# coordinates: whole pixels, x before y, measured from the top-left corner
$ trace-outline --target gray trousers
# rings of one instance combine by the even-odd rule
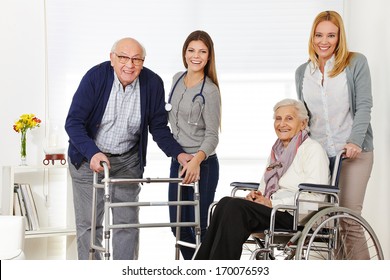
[[[88,259],[89,255],[91,232],[92,199],[93,181],[93,172],[89,167],[89,163],[84,162],[78,170],[71,164],[69,166],[73,187],[73,197],[76,223],[77,239],[78,259]],[[113,259],[130,260],[135,260],[138,258],[139,242],[139,228],[132,228],[130,229],[114,229],[112,235]],[[120,157],[109,157],[111,167],[110,172],[110,178],[141,178],[142,176],[137,148],[133,152]],[[123,183],[110,186],[111,202],[138,202],[141,187],[137,184],[124,184]],[[139,223],[139,207],[117,207],[112,209],[112,223],[116,224],[121,223]],[[98,189],[97,197],[96,226],[96,244],[101,246],[102,236],[102,225],[104,214],[104,203],[103,199],[104,189]],[[95,259],[101,259],[100,253],[95,252]],[[99,183],[102,178],[104,174],[99,174]]]

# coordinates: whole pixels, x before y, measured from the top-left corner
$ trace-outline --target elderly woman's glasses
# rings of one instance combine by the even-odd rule
[[[136,66],[141,66],[144,61],[144,59],[131,57],[119,55],[117,53],[113,53],[118,57],[120,63],[125,64],[130,60],[131,60],[132,64],[134,64]]]

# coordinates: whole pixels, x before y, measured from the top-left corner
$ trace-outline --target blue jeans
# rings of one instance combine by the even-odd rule
[[[207,160],[203,161],[200,167],[200,179],[199,183],[200,201],[200,217],[201,241],[205,235],[207,227],[208,208],[214,201],[215,193],[219,178],[219,164],[217,155],[212,155]],[[181,240],[187,242],[195,244],[195,233],[193,228],[189,227],[181,227],[180,234]],[[181,222],[194,222],[194,206],[181,206]],[[177,201],[177,191],[178,185],[170,182],[169,187],[169,201]],[[177,178],[180,165],[174,158],[171,162],[170,177],[173,178]],[[180,250],[184,259],[191,259],[195,251],[193,248],[181,246]],[[182,190],[182,196],[181,200],[193,200],[193,189],[185,187]],[[176,222],[177,212],[177,206],[169,206],[170,218],[170,222]],[[176,237],[176,228],[172,228],[172,232]]]

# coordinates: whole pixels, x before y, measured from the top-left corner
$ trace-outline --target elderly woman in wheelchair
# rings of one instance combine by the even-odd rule
[[[264,174],[257,190],[252,190],[245,198],[231,197],[225,197],[220,200],[213,211],[210,223],[205,237],[201,245],[196,252],[193,258],[199,260],[216,259],[237,260],[241,258],[243,245],[253,233],[262,233],[270,229],[270,223],[274,229],[280,229],[288,231],[297,228],[297,217],[292,214],[297,212],[296,202],[299,196],[299,201],[317,201],[324,204],[325,195],[323,192],[309,191],[301,193],[297,196],[300,184],[304,183],[308,186],[318,184],[322,186],[329,186],[330,175],[329,160],[321,145],[308,136],[308,113],[303,102],[292,99],[285,99],[274,105],[274,127],[277,139],[272,148]],[[375,235],[364,220],[363,225],[373,237],[377,254],[381,258],[381,250]],[[302,235],[290,234],[291,240],[297,239]],[[333,206],[338,214],[340,209],[349,212],[348,210]],[[319,209],[310,209],[311,203],[306,203],[307,207],[306,211]],[[305,242],[301,246],[305,251],[309,251]],[[304,203],[299,208],[299,213],[304,212]],[[337,190],[332,193],[337,203]],[[328,211],[326,218],[334,215]],[[306,236],[312,236],[312,229],[310,233],[306,232]],[[281,204],[286,207],[280,209]]]

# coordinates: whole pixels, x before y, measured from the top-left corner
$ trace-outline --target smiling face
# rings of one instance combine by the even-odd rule
[[[209,51],[206,45],[200,40],[195,40],[190,42],[186,50],[185,55],[185,59],[186,63],[188,66],[188,71],[193,72],[197,72],[201,71],[203,72],[205,67],[207,64],[209,57]]]
[[[318,57],[320,63],[323,64],[330,58],[331,58],[337,47],[339,39],[339,28],[334,24],[330,21],[322,21],[316,27],[313,41],[314,45],[314,49]]]
[[[282,141],[283,145],[286,147],[293,137],[300,131],[306,128],[307,122],[306,120],[301,120],[298,116],[297,109],[293,106],[283,106],[278,108],[275,112],[274,128],[278,138]]]
[[[127,38],[118,42],[114,51],[114,52],[110,53],[111,66],[113,67],[116,74],[123,87],[125,87],[133,82],[139,75],[142,69],[143,64],[137,66],[133,64],[132,59],[131,59],[125,64],[120,62],[118,56],[124,56],[132,58],[138,58],[143,59],[143,49],[139,43],[135,40]]]

